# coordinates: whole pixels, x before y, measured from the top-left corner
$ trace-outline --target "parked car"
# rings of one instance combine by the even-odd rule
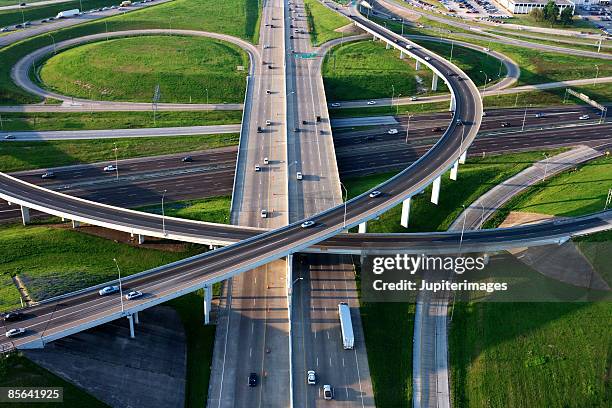
[[[100,296],[103,296],[115,293],[119,291],[119,287],[114,285],[112,286],[107,286],[103,288],[98,292]]]

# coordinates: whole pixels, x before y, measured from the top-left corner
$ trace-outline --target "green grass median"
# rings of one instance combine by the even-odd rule
[[[335,30],[348,24],[349,24],[349,20],[345,17],[327,8],[316,0],[304,0],[304,7],[306,14],[312,44],[318,46],[328,41],[342,36],[343,35],[339,32]]]
[[[238,145],[239,134],[179,136],[173,137],[135,138],[85,140],[47,141],[19,142],[1,143],[0,148],[0,171],[4,172],[61,166],[96,162],[115,159],[115,146],[117,147],[118,159],[124,159],[194,151]]]
[[[54,92],[66,95],[96,100],[142,102],[151,102],[158,85],[159,91],[159,103],[240,103],[244,100],[245,80],[249,67],[249,58],[246,52],[231,43],[202,37],[162,36],[141,36],[112,39],[83,45],[58,53],[42,63],[38,71],[42,86]]]
[[[155,119],[152,111],[97,112],[1,112],[0,116],[2,124],[0,131],[4,132],[27,131],[87,130],[122,129],[170,127],[240,124],[242,117],[242,111],[234,110],[219,110],[217,111],[163,111],[155,113]]]

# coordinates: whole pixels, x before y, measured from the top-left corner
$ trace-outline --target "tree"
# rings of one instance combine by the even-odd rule
[[[530,13],[531,16],[535,21],[540,22],[544,21],[544,13],[542,9],[540,8],[534,8]]]
[[[573,8],[569,7],[566,7],[561,11],[560,16],[560,20],[561,24],[565,25],[569,25],[573,23]]]
[[[544,18],[544,20],[550,22],[551,26],[555,24],[557,20],[557,16],[559,15],[559,7],[556,5],[554,0],[550,0],[546,5],[543,10]]]

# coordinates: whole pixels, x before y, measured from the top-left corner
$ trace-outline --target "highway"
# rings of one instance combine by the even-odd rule
[[[214,283],[308,247],[368,219],[373,218],[424,188],[443,172],[452,166],[459,156],[473,141],[480,125],[482,106],[477,88],[465,75],[454,66],[422,48],[415,46],[410,50],[405,49],[405,41],[394,34],[358,16],[350,16],[358,25],[390,41],[394,47],[404,48],[405,52],[421,59],[443,75],[453,72],[457,75],[445,77],[456,98],[455,119],[462,119],[463,125],[459,126],[453,122],[437,144],[415,163],[398,175],[379,187],[382,193],[381,197],[372,200],[365,194],[350,201],[344,206],[339,206],[311,218],[316,226],[304,229],[297,223],[258,236],[252,239],[225,247],[185,262],[179,269],[187,267],[191,272],[174,276],[174,287],[162,296],[158,293],[144,304],[135,304],[130,310],[157,304],[208,283]],[[17,202],[29,202],[31,207],[63,214],[69,218],[124,230],[178,239],[200,237],[198,228],[190,228],[182,222],[168,219],[163,230],[160,226],[160,217],[139,214],[120,209],[87,202],[39,189],[30,189],[24,184],[2,174],[0,178],[0,197]],[[114,319],[121,315],[121,311],[103,300],[98,299],[98,305],[86,325],[76,320],[70,329],[56,324],[57,313],[50,319],[44,337],[48,340],[71,333],[86,326]],[[41,333],[34,327],[28,334],[15,343],[37,342]],[[149,273],[150,279],[161,274]],[[202,229],[206,229],[206,223],[200,223]]]

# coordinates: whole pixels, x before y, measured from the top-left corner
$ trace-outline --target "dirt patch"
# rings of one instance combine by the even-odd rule
[[[127,244],[135,247],[153,249],[174,252],[184,252],[189,244],[152,237],[146,237],[144,244],[138,244],[138,238],[135,234],[132,238],[129,233],[108,229],[101,227],[81,224],[77,229],[79,232],[94,236],[100,237],[114,241],[114,242]],[[71,223],[60,223],[51,225],[53,227],[63,229],[72,229]]]
[[[334,30],[336,32],[343,33],[346,35],[355,35],[364,34],[365,32],[361,29],[351,23],[344,26],[338,28]]]
[[[509,214],[499,227],[502,228],[506,228],[515,226],[520,225],[526,225],[539,223],[554,218],[559,218],[551,215],[538,213],[524,212],[513,211],[509,213]]]

